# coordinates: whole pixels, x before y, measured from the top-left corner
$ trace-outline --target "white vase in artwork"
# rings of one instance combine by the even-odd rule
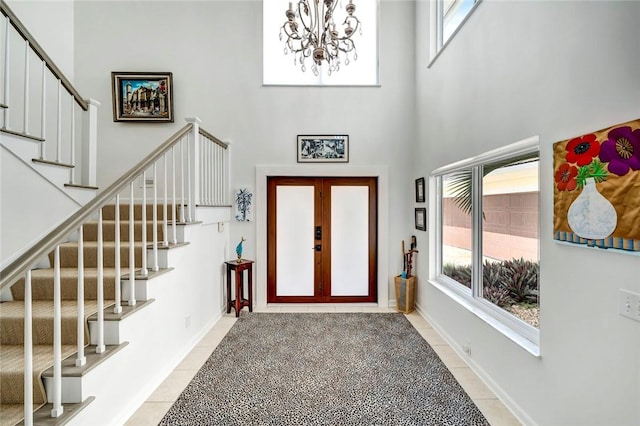
[[[581,193],[573,202],[569,208],[567,215],[569,225],[575,234],[582,238],[591,239],[602,239],[607,237],[612,234],[616,227],[617,223],[617,214],[615,209],[611,203],[603,196],[598,191],[593,178],[587,178]]]

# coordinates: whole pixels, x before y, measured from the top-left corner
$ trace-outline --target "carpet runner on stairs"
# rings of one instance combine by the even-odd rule
[[[14,284],[11,289],[13,300],[0,303],[0,413],[0,426],[14,425],[23,420],[24,381],[24,278]],[[45,404],[47,400],[41,374],[53,365],[53,288],[54,268],[32,270],[33,330],[33,400],[35,409]],[[60,272],[62,308],[62,359],[77,352],[77,329],[78,243],[74,241],[60,245]],[[87,318],[97,312],[97,246],[98,222],[89,222],[83,226],[85,318],[85,346],[90,342]],[[103,210],[103,275],[105,308],[114,304],[116,280],[115,261],[115,206],[106,206]],[[129,205],[120,205],[120,232],[121,248],[120,252],[121,274],[127,274],[129,266]],[[142,235],[141,206],[136,204],[134,216],[135,252],[135,269],[139,269],[142,263]],[[147,244],[151,243],[153,234],[152,205],[147,205]],[[159,244],[163,241],[162,206],[158,206],[158,221],[157,232]],[[53,264],[53,254],[49,254],[50,264]],[[173,215],[170,208],[169,219]]]

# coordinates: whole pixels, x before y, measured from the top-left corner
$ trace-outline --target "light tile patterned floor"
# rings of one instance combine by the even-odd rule
[[[128,426],[156,426],[180,394],[236,321],[234,313],[222,317],[158,388],[152,394],[127,422]],[[475,374],[420,314],[415,311],[406,316],[419,333],[433,348],[484,415],[492,426],[516,426],[521,424],[493,393]],[[395,310],[379,307],[372,305],[272,305],[265,308],[256,308],[253,312],[395,312]]]

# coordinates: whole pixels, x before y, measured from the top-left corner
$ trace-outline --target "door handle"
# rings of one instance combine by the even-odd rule
[[[321,246],[322,245],[318,244],[316,245],[315,245],[312,249],[316,251],[321,251]]]
[[[316,240],[320,240],[322,239],[322,235],[321,226],[316,226],[315,229],[315,238]]]

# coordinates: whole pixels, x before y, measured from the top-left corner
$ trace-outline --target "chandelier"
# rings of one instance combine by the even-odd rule
[[[289,1],[289,7],[286,13],[287,20],[280,29],[280,41],[286,34],[286,39],[284,51],[285,55],[291,52],[294,56],[294,65],[300,63],[302,72],[306,71],[305,59],[311,57],[312,61],[311,69],[315,75],[319,75],[319,68],[325,60],[329,66],[328,75],[340,70],[341,56],[344,56],[344,65],[350,64],[350,54],[353,60],[357,60],[357,52],[352,37],[357,31],[362,35],[361,23],[354,14],[356,7],[352,0],[345,6],[346,16],[342,23],[343,31],[342,35],[338,32],[334,18],[334,13],[339,0],[298,0],[295,12],[293,8],[293,3]]]

